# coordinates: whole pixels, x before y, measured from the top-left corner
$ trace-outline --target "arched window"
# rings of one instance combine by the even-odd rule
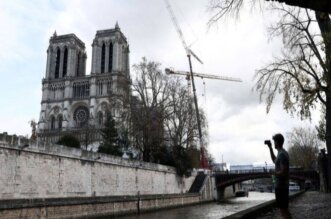
[[[79,76],[80,74],[80,60],[81,62],[80,58],[81,54],[79,51],[77,55],[76,68],[76,76]]]
[[[51,129],[54,130],[55,128],[55,117],[53,116],[51,116]]]
[[[64,51],[63,66],[63,76],[64,78],[67,74],[67,70],[68,56],[68,50],[66,47]]]
[[[109,48],[109,57],[108,64],[109,68],[108,72],[112,72],[113,65],[112,67],[113,59],[113,45],[114,44],[110,43]]]
[[[59,115],[58,118],[58,129],[60,129],[61,131],[62,127],[62,123],[63,119],[62,115]]]
[[[60,61],[60,57],[61,53],[59,48],[57,48],[56,57],[55,73],[54,76],[55,78],[59,78]]]
[[[98,125],[101,126],[103,125],[103,114],[100,110],[97,115]]]
[[[101,57],[101,73],[104,73],[105,71],[105,60],[106,50],[104,42],[102,46]]]

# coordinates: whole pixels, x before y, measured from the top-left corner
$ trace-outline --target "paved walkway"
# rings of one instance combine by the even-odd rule
[[[290,211],[293,219],[331,219],[331,194],[322,193],[314,191],[309,191],[296,198],[292,201],[290,201],[289,206]],[[272,210],[258,217],[258,219],[281,219],[279,209],[272,209]]]

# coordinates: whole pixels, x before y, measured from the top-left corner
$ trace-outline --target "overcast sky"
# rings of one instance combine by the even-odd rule
[[[37,0],[5,0],[0,2],[0,71],[1,85],[0,132],[6,131],[10,134],[26,135],[31,133],[28,121],[32,119],[39,120],[41,93],[41,80],[45,76],[46,64],[46,53],[49,39],[56,29],[58,35],[73,33],[85,42],[87,53],[87,75],[91,69],[91,45],[97,30],[114,28],[116,21],[130,43],[130,65],[138,63],[142,57],[162,63],[162,68],[172,67],[176,70],[189,70],[186,55],[163,0],[80,0],[55,0],[51,1]],[[188,45],[192,45],[192,50],[203,60],[204,66],[193,60],[194,72],[242,78],[242,83],[205,79],[205,88],[202,80],[197,78],[196,81],[199,104],[207,113],[209,128],[209,150],[217,162],[224,161],[233,164],[271,163],[267,149],[262,142],[278,132],[285,134],[294,127],[309,126],[310,122],[293,118],[284,111],[280,101],[274,104],[270,113],[266,115],[265,104],[259,102],[258,94],[252,91],[254,83],[253,77],[256,69],[266,64],[279,53],[282,43],[280,39],[269,40],[265,27],[274,19],[268,15],[248,10],[241,14],[240,19],[223,21],[208,29],[207,23],[212,14],[208,9],[208,0],[170,0],[171,3]],[[310,125],[316,124],[319,117],[316,112]]]

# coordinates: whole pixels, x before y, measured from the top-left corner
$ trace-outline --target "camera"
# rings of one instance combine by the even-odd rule
[[[266,140],[265,139],[264,144],[269,145],[271,145],[271,141],[270,140]]]

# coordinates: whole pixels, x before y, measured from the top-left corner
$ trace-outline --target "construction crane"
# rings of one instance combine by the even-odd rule
[[[194,76],[197,76],[203,78],[207,78],[224,80],[235,81],[241,81],[240,79],[218,76],[214,75],[209,75],[198,73],[193,73],[192,67],[191,56],[192,55],[199,63],[203,64],[203,63],[199,57],[188,47],[184,39],[184,37],[171,6],[168,0],[164,0],[165,3],[168,10],[173,23],[185,50],[189,63],[190,72],[176,72],[176,74],[182,74],[188,76],[185,78],[189,81],[191,78],[193,93],[193,95],[197,120],[200,144],[200,167],[203,168],[208,168],[207,159],[205,155],[205,149],[203,145],[202,137],[201,124],[199,113],[198,105],[195,86],[194,80]],[[175,72],[169,69],[167,74],[175,74]]]
[[[164,0],[165,3],[170,15],[177,32],[180,38],[187,55],[189,63],[190,71],[190,76],[192,83],[194,101],[197,120],[198,129],[200,144],[200,167],[203,168],[208,168],[207,159],[205,155],[205,149],[203,145],[202,135],[201,124],[199,113],[198,105],[194,80],[193,72],[192,68],[191,55],[199,62],[203,65],[203,63],[199,57],[188,47],[184,39],[183,34],[179,26],[176,18],[168,0]]]
[[[239,78],[230,77],[224,76],[219,76],[210,74],[198,73],[193,73],[193,76],[198,77],[200,77],[202,79],[206,78],[209,79],[213,79],[222,80],[238,82],[242,82],[243,81]],[[174,71],[174,70],[170,68],[166,68],[165,71],[166,74],[173,74],[186,76],[186,79],[189,80],[190,78],[190,72],[184,71]]]
[[[192,55],[194,58],[202,64],[204,64],[203,63],[199,57],[190,49],[187,45],[180,27],[175,16],[171,6],[168,0],[164,0],[164,1],[169,12],[171,18],[178,34],[180,38],[187,55],[188,56]]]
[[[209,74],[199,73],[193,73],[193,76],[196,77],[200,77],[202,80],[206,78],[206,79],[210,79],[223,80],[237,82],[241,82],[243,81],[239,78],[230,77],[226,76],[221,76]],[[184,71],[176,71],[172,68],[165,68],[165,73],[169,75],[179,75],[186,76],[186,78],[188,86],[188,91],[190,95],[191,84],[190,83],[190,72]],[[205,83],[203,80],[204,88],[205,89]],[[206,93],[206,92],[204,89],[204,93]]]

